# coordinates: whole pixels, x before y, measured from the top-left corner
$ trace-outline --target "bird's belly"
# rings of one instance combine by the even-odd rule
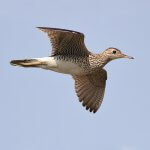
[[[57,67],[56,71],[57,71],[61,73],[70,74],[79,75],[77,74],[82,74],[83,70],[80,66],[74,63],[67,61],[57,60],[56,63],[57,63]]]
[[[67,61],[55,59],[51,57],[49,63],[47,67],[49,67],[46,69],[49,69],[53,71],[66,74],[79,75],[83,74],[84,72],[83,70],[79,65],[69,61]]]

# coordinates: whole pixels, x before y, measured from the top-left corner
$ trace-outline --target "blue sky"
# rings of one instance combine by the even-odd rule
[[[149,150],[150,146],[149,142],[150,136],[150,108],[149,83],[150,72],[149,65],[150,49],[150,1],[146,0],[96,0],[90,1],[84,0],[80,1],[64,0],[60,1],[56,0],[15,0],[11,1],[7,0],[0,0],[0,33],[1,81],[0,88],[1,92],[0,105],[0,150],[49,150],[51,149],[56,150],[60,149],[65,150],[69,150],[84,149],[89,150],[93,149],[98,150]],[[126,54],[133,56],[135,60],[122,59],[113,61],[105,67],[108,73],[108,77],[105,96],[100,110],[95,114],[87,112],[78,101],[74,88],[74,82],[70,76],[40,69],[28,69],[10,66],[9,61],[12,59],[17,59],[49,56],[51,48],[47,36],[34,27],[43,26],[56,27],[70,29],[79,31],[85,33],[85,42],[89,50],[95,53],[98,53],[109,47],[116,47]]]

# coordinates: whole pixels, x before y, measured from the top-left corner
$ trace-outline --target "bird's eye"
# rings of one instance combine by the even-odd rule
[[[113,54],[116,54],[116,50],[113,50]]]

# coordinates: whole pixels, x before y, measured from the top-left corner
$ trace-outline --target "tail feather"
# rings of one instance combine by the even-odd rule
[[[10,63],[11,65],[16,66],[29,67],[40,67],[38,66],[43,64],[38,60],[36,59],[25,59],[23,60],[12,60]]]

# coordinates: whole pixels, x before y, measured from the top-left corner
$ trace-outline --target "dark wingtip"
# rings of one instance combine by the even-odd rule
[[[40,30],[46,29],[43,27],[35,27]]]
[[[98,110],[94,110],[93,113],[95,114],[97,111]]]
[[[35,27],[38,29],[43,29],[43,27]]]
[[[35,27],[37,28],[41,30],[41,31],[48,30],[53,30],[66,32],[70,32],[82,35],[83,37],[84,35],[84,34],[80,32],[72,30],[64,29],[60,28],[46,27]]]

